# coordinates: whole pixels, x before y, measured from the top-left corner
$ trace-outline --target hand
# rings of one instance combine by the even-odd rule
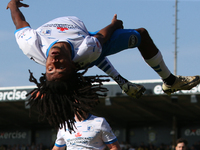
[[[12,19],[14,24],[16,28],[17,29],[24,28],[22,27],[31,26],[26,21],[24,16],[20,10],[19,7],[29,7],[29,5],[21,3],[22,2],[19,2],[23,0],[10,0],[10,2],[8,4],[6,9],[10,9]]]
[[[111,22],[111,24],[113,24],[116,28],[117,29],[123,29],[124,28],[123,25],[123,21],[117,19],[117,14],[115,14]]]
[[[11,0],[8,4],[6,9],[9,9],[12,5],[16,5],[18,8],[21,7],[29,7],[29,5],[19,2],[24,0]]]

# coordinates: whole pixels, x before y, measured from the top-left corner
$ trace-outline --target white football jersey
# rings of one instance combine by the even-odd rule
[[[23,52],[26,55],[31,59],[40,64],[45,65],[49,50],[56,42],[67,42],[71,45],[72,53],[72,58],[74,62],[78,62],[81,67],[87,66],[90,63],[94,61],[100,56],[102,49],[102,48],[97,38],[93,37],[94,36],[89,36],[88,32],[83,22],[76,17],[72,16],[67,16],[69,17],[60,17],[46,23],[37,29],[35,30],[29,27],[22,28],[15,31],[15,34],[16,40],[20,48]]]
[[[95,150],[103,150],[106,146],[106,144],[111,144],[117,141],[117,139],[108,123],[107,122],[104,118],[95,116],[93,115],[89,115],[88,119],[85,120],[81,122],[75,122],[75,127],[76,125],[75,131],[70,134],[68,130],[65,131],[64,128],[60,129],[59,130],[57,136],[56,143],[55,141],[55,146],[60,147],[66,146],[67,148],[67,150],[86,150],[90,149]]]

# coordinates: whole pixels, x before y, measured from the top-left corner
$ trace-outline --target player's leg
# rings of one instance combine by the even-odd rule
[[[148,65],[152,67],[154,71],[158,73],[158,75],[162,78],[163,82],[164,82],[162,87],[164,92],[170,95],[170,94],[179,90],[189,90],[195,86],[200,83],[200,76],[189,76],[183,77],[185,76],[174,76],[169,70],[167,66],[166,66],[161,53],[157,48],[151,38],[146,29],[142,28],[136,29],[140,34],[141,36],[141,42],[138,48],[142,55]]]
[[[128,29],[117,29],[113,34],[110,40],[103,45],[102,53],[98,60],[92,63],[91,65],[95,65],[98,67],[111,77],[112,77],[113,80],[115,80],[125,93],[130,96],[136,98],[140,98],[143,94],[145,90],[145,89],[142,85],[136,84],[130,82],[126,79],[120,75],[114,67],[106,57],[106,56],[114,54],[129,48],[137,47],[140,43],[140,35],[137,31]]]
[[[142,85],[136,84],[134,84],[130,82],[119,74],[119,73],[110,62],[106,57],[103,59],[97,64],[96,64],[98,68],[99,68],[107,74],[114,80],[115,80],[124,92],[128,95],[134,98],[140,98],[143,94],[145,90],[145,89]]]

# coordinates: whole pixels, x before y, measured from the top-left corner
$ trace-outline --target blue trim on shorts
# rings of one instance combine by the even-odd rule
[[[111,144],[117,141],[118,141],[116,137],[114,140],[107,142],[103,142],[106,144]]]
[[[67,145],[66,144],[60,145],[59,145],[55,143],[55,146],[59,147],[63,147]]]
[[[14,34],[19,31],[25,28],[30,28],[30,26],[25,26],[27,27],[20,28],[15,31]]]

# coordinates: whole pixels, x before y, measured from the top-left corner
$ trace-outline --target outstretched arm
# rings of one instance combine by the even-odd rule
[[[108,40],[109,40],[114,31],[118,29],[123,29],[123,23],[122,21],[117,19],[117,15],[115,14],[111,22],[111,24],[110,24],[104,28],[99,31],[94,37],[96,37],[98,39],[102,46],[103,46],[104,43]]]
[[[6,9],[10,9],[11,13],[11,15],[14,25],[15,23],[16,29],[22,28],[28,26],[30,26],[28,22],[26,22],[25,18],[21,11],[20,12],[19,7],[29,7],[29,5],[21,3],[22,2],[19,2],[23,0],[11,0],[8,4]]]

